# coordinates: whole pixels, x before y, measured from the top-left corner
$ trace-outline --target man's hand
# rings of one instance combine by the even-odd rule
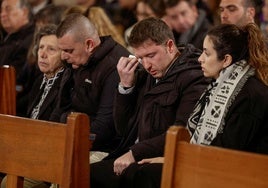
[[[126,153],[125,154],[118,158],[114,161],[114,173],[117,175],[121,175],[122,171],[126,168],[131,164],[135,162],[135,160],[133,156],[131,151],[130,151]]]
[[[135,70],[137,67],[139,63],[137,59],[138,58],[122,57],[121,57],[118,62],[117,67],[118,73],[120,77],[120,84],[124,87],[132,87],[134,85],[135,79]]]

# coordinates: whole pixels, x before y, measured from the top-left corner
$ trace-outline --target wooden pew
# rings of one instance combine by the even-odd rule
[[[89,119],[87,115],[80,113],[73,113],[68,116],[67,123],[66,124],[30,119],[7,115],[0,114],[0,172],[7,173],[7,188],[23,188],[23,177],[59,184],[61,188],[88,188],[89,186],[89,133]]]
[[[189,137],[187,130],[185,128],[176,126],[171,126],[167,133],[165,151],[165,162],[163,167],[161,183],[161,188],[227,188],[231,187],[238,188],[268,188],[268,179],[267,175],[268,169],[268,155],[264,155],[253,153],[239,151],[210,146],[201,146],[188,143]]]
[[[14,67],[6,65],[0,67],[0,113],[5,114],[16,115],[16,78],[15,71]]]

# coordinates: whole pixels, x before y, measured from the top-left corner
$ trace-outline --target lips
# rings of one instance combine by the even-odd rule
[[[39,65],[43,66],[47,66],[47,63],[42,61],[39,61]]]
[[[149,71],[149,73],[153,76],[155,76],[157,73],[157,71]]]
[[[2,26],[4,26],[9,25],[9,24],[8,20],[3,20],[2,18],[1,22]]]

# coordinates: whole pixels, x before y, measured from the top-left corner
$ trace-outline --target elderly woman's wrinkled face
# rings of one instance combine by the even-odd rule
[[[54,76],[54,75],[62,66],[63,65],[61,61],[61,52],[59,48],[58,49],[58,44],[56,35],[46,35],[48,36],[43,36],[40,40],[38,48],[38,65],[40,69],[40,71],[49,76],[49,75]]]

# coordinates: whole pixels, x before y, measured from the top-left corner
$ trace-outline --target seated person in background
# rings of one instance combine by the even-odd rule
[[[183,51],[178,51],[172,31],[166,23],[160,19],[151,17],[138,22],[134,27],[129,38],[129,43],[134,50],[135,58],[123,57],[119,60],[117,67],[120,78],[120,81],[116,95],[114,116],[117,130],[123,137],[122,141],[117,149],[111,153],[105,160],[90,165],[91,167],[90,181],[93,188],[98,187],[131,187],[127,180],[132,177],[132,174],[141,167],[135,163],[143,158],[162,156],[164,151],[165,137],[165,133],[169,126],[175,124],[186,125],[186,122],[195,104],[203,91],[207,87],[208,83],[204,78],[199,64],[197,58],[200,54],[200,50],[198,50],[191,45],[186,46]],[[139,67],[141,62],[143,68]],[[105,181],[102,180],[105,175]]]
[[[167,17],[165,11],[165,5],[163,0],[138,0],[137,3],[135,14],[137,21],[140,21],[146,18],[151,17],[156,17],[161,18],[169,25]],[[124,33],[124,37],[127,44],[128,44],[128,38],[135,24],[133,24],[133,25],[126,29]],[[129,50],[129,51],[133,51],[129,45],[127,46]]]
[[[42,74],[39,69],[38,67],[36,50],[37,46],[35,40],[33,40],[28,50],[27,59],[22,71],[22,73],[19,77],[20,83],[17,83],[21,86],[22,90],[21,92],[17,94],[17,113],[16,115],[20,116],[27,117],[28,95],[31,89],[36,78],[37,77],[41,74]],[[63,5],[57,5],[52,4],[48,5],[39,11],[34,17],[35,23],[35,36],[37,32],[38,34],[39,29],[49,24],[53,24],[57,25],[60,23],[62,15],[64,11],[67,7]]]
[[[0,14],[0,66],[5,65],[9,65],[14,67],[16,71],[16,82],[17,86],[23,82],[19,78],[22,71],[23,67],[26,61],[27,53],[32,41],[34,32],[34,25],[31,19],[31,12],[30,7],[27,0],[0,0],[1,9]],[[17,92],[21,92],[22,90],[20,86],[16,88]],[[2,176],[0,172],[0,180]]]
[[[262,32],[265,36],[267,41],[268,35],[268,0],[264,0],[263,2],[262,9],[262,19],[260,23],[260,27],[262,31]]]
[[[106,36],[111,35],[114,40],[120,44],[125,47],[126,45],[123,37],[116,26],[114,25],[108,16],[105,11],[102,7],[94,6],[92,6],[87,9],[84,14],[95,26],[100,36]]]
[[[202,9],[198,9],[195,4],[192,0],[166,0],[165,3],[167,17],[175,36],[176,43],[179,47],[181,44],[185,44],[189,43],[202,50],[202,46],[204,38],[207,32],[211,27],[210,23],[206,17],[206,13]]]
[[[28,0],[29,4],[31,5],[32,13],[35,15],[42,9],[49,5],[50,4],[52,4],[52,0]]]
[[[21,73],[22,75],[24,65],[25,65],[28,50],[32,42],[33,37],[34,33],[34,25],[32,19],[30,7],[26,0],[4,0],[0,1],[1,5],[1,26],[3,27],[5,34],[2,41],[0,41],[0,55],[1,53],[0,61],[0,65],[7,65],[14,66],[16,73],[17,85],[21,85],[23,81],[19,80]],[[20,92],[22,91],[22,87],[17,87],[17,91]]]
[[[1,23],[1,18],[0,20],[0,41],[2,41],[4,37],[4,33],[5,33]]]
[[[48,25],[40,29],[36,36],[37,46],[38,62],[38,66],[40,70],[43,74],[36,78],[28,99],[29,100],[29,104],[27,113],[27,117],[35,119],[46,120],[50,120],[54,110],[56,109],[57,102],[57,98],[59,93],[59,87],[62,77],[64,70],[63,63],[60,58],[61,52],[58,45],[56,34],[56,25]],[[24,188],[48,188],[50,184],[39,181],[37,181],[25,178],[24,183]],[[6,180],[2,182],[1,188],[4,188]]]
[[[61,58],[73,67],[64,72],[61,92],[64,95],[59,102],[59,109],[62,109],[66,112],[63,114],[59,113],[62,121],[66,121],[68,113],[73,112],[80,112],[88,114],[90,117],[90,133],[96,134],[96,137],[93,143],[92,151],[97,151],[108,152],[114,149],[117,145],[119,141],[116,134],[113,117],[113,106],[115,89],[119,81],[119,77],[116,68],[117,63],[121,56],[128,56],[129,52],[122,46],[113,40],[111,36],[100,37],[93,23],[86,17],[78,13],[74,13],[69,15],[62,21],[57,30],[57,36],[61,52]]]
[[[137,1],[139,0],[117,0],[116,3],[118,6],[117,8],[118,10],[114,16],[115,18],[114,17],[115,24],[119,24],[121,26],[122,30],[122,31],[126,31],[124,30],[129,27],[135,23],[137,22],[135,15],[135,9],[137,5]]]
[[[246,151],[268,154],[268,71],[268,51],[258,26],[251,24],[241,27],[224,24],[216,27],[209,31],[204,41],[203,52],[199,58],[205,77],[211,77],[213,80],[201,97],[196,105],[194,110],[188,121],[187,125],[191,138],[190,143],[194,144],[209,145]],[[139,164],[144,164],[144,168],[137,173],[135,177],[136,187],[160,187],[162,164],[165,161],[163,157],[146,159],[139,162]]]
[[[249,23],[258,23],[260,18],[256,16],[258,15],[257,10],[257,0],[221,0],[219,6],[220,19],[222,24],[233,24],[241,26],[245,25]]]

